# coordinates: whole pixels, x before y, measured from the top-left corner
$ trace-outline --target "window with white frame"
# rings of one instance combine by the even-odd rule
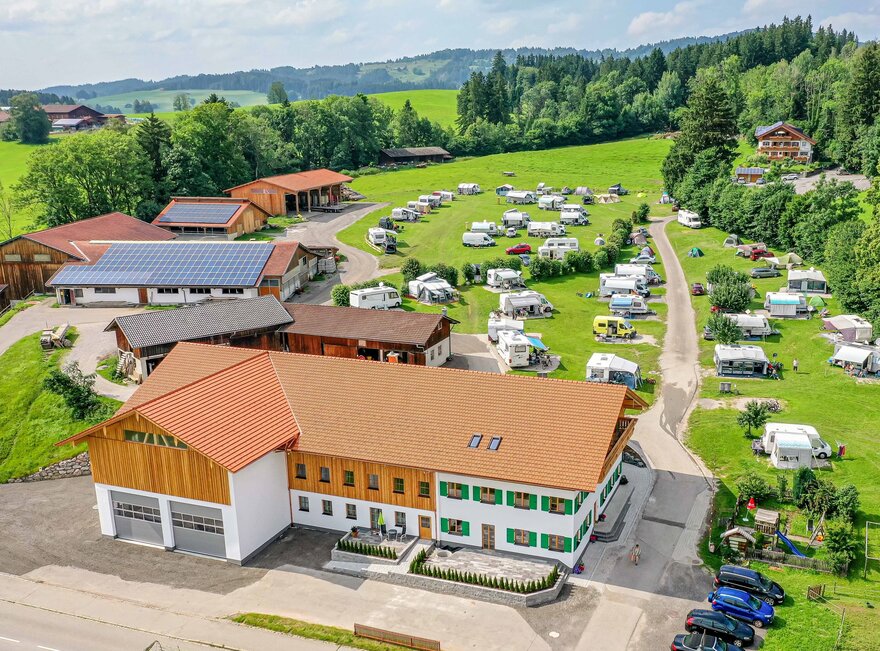
[[[305,496],[299,496],[298,500],[299,502],[299,511],[309,512],[309,498]]]

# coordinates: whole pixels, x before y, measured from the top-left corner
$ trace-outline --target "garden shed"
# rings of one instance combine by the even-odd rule
[[[737,550],[740,554],[745,553],[748,548],[755,545],[756,540],[751,529],[739,526],[736,526],[720,535],[721,539],[729,544],[731,548]]]
[[[755,529],[766,536],[774,536],[779,527],[780,519],[780,513],[777,511],[758,508],[755,512]]]

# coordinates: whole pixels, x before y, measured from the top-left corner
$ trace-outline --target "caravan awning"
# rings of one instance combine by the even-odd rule
[[[531,345],[538,350],[547,350],[548,348],[542,341],[540,338],[534,337],[527,337]]]
[[[837,361],[864,365],[871,354],[871,351],[851,346],[844,346],[839,349],[838,352],[833,355],[832,359]]]

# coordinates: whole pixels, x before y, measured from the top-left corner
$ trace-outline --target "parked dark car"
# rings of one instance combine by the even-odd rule
[[[738,647],[748,647],[754,642],[755,633],[752,627],[744,623],[740,622],[721,612],[705,609],[694,609],[689,612],[686,619],[685,628],[688,632],[704,633],[714,636]]]
[[[698,633],[693,633],[689,634],[682,634],[676,635],[670,647],[671,651],[727,651],[728,645],[723,641],[715,637]]]
[[[773,267],[757,267],[751,269],[750,274],[751,278],[770,278],[777,277],[781,276],[781,272]]]
[[[709,594],[707,599],[711,604],[713,610],[725,613],[737,619],[749,622],[754,626],[758,628],[771,624],[775,615],[774,608],[756,597],[744,591],[727,587],[720,587],[714,592]]]
[[[514,255],[531,253],[532,249],[530,244],[526,243],[519,243],[519,244],[506,248],[506,253],[509,255]]]
[[[530,266],[530,256],[527,254],[520,254],[519,257],[521,261],[523,266],[527,267]]]
[[[785,593],[782,587],[759,572],[751,569],[735,565],[722,565],[714,580],[714,586],[719,587],[729,587],[746,591],[771,605],[782,604],[785,598]]]
[[[695,296],[705,295],[706,291],[702,283],[693,283],[691,286],[691,294]]]

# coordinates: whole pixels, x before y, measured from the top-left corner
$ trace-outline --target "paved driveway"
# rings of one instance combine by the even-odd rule
[[[861,174],[850,174],[844,173],[839,169],[826,171],[825,175],[827,179],[835,179],[841,182],[851,182],[860,191],[867,190],[870,186],[870,180],[865,176]],[[821,175],[817,174],[812,176],[800,178],[790,183],[794,184],[796,194],[804,194],[815,187],[818,183]]]

